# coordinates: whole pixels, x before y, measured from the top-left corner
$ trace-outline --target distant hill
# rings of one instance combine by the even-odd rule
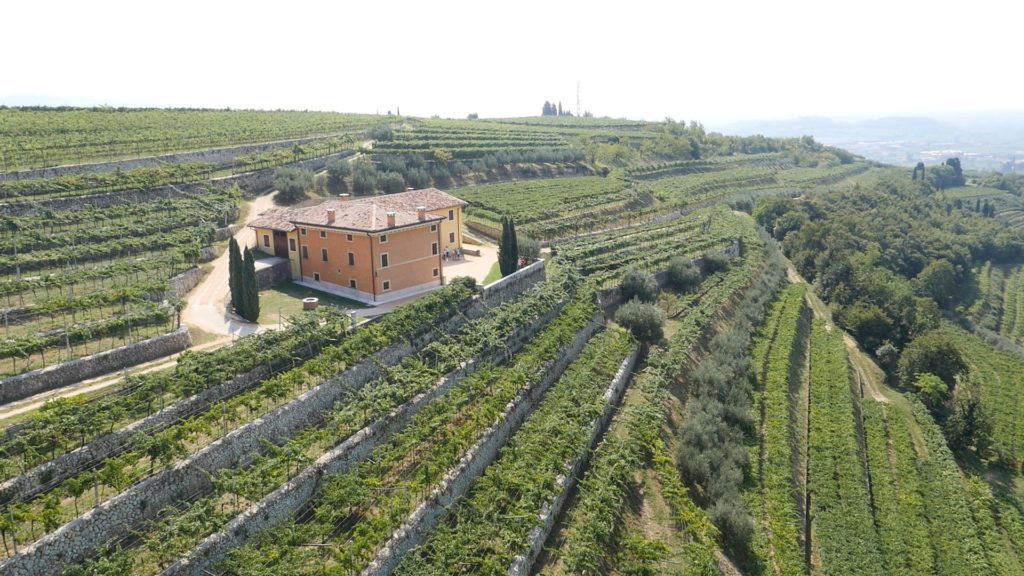
[[[940,119],[927,117],[897,116],[849,122],[839,122],[826,117],[810,116],[786,120],[764,121],[747,121],[712,128],[727,134],[746,135],[760,134],[771,137],[795,137],[809,134],[824,143],[844,148],[874,160],[901,165],[912,165],[919,161],[929,164],[938,163],[950,156],[961,156],[965,168],[1003,171],[1024,171],[1024,111],[949,114]]]

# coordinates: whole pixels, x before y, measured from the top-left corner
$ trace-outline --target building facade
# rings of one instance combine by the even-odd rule
[[[267,254],[289,259],[292,280],[326,291],[367,303],[382,303],[443,285],[443,253],[461,249],[462,212],[467,203],[439,190],[433,188],[351,200],[347,195],[307,208],[274,209],[263,213],[249,225],[256,233],[257,249]]]

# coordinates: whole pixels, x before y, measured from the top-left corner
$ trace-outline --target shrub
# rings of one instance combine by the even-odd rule
[[[326,184],[328,192],[335,195],[347,192],[347,187],[344,179],[351,174],[351,165],[346,159],[334,159],[327,163],[326,167],[327,173],[327,179]]]
[[[395,193],[405,191],[405,181],[401,174],[397,172],[386,172],[378,176],[377,182],[380,189],[386,193]]]
[[[717,252],[715,253],[704,254],[702,258],[703,269],[706,275],[710,275],[718,272],[727,270],[729,266],[729,258],[723,253]]]
[[[665,313],[655,305],[643,303],[637,299],[633,299],[620,307],[615,318],[617,323],[628,329],[638,340],[644,343],[654,343],[660,341],[663,337],[663,327],[665,320]]]
[[[313,185],[313,174],[312,172],[292,167],[285,167],[275,170],[273,178],[273,186],[278,191],[277,200],[282,203],[287,204],[298,202],[306,198],[307,191],[312,189]]]
[[[653,276],[642,271],[636,268],[631,268],[626,271],[620,286],[621,300],[627,302],[634,299],[638,299],[643,302],[652,302],[656,300],[658,293],[658,286],[656,281]]]
[[[528,260],[537,260],[540,255],[540,245],[538,241],[525,235],[518,235],[517,238],[518,254],[519,256]]]
[[[678,291],[685,292],[691,291],[699,285],[701,281],[701,276],[699,268],[692,261],[682,257],[675,257],[669,263],[667,271],[667,279],[669,286]]]

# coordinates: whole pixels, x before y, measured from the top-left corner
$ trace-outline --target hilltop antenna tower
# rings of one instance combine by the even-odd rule
[[[580,97],[580,83],[581,82],[577,81],[576,116],[579,117],[581,116]]]

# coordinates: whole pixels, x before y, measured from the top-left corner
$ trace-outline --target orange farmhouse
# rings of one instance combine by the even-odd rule
[[[346,194],[311,207],[271,209],[263,213],[248,226],[255,230],[258,250],[267,254],[287,258],[292,279],[302,284],[367,303],[382,303],[432,289],[443,284],[442,256],[446,249],[451,253],[462,248],[461,225],[466,202],[434,188],[350,200]]]

